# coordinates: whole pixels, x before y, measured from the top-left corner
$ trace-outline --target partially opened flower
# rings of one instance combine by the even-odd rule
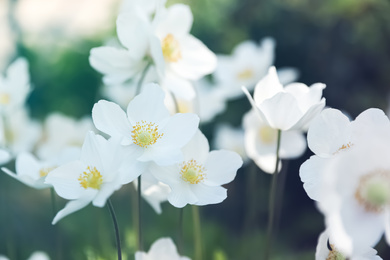
[[[257,115],[253,109],[244,116],[243,122],[245,133],[245,149],[248,156],[250,158],[255,162],[257,166],[267,173],[275,173],[277,142],[278,130],[274,129],[264,122]],[[290,130],[288,131],[282,131],[281,136],[281,142],[280,144],[279,155],[281,159],[291,159],[296,158],[302,155],[306,149],[306,140],[301,130]]]
[[[226,199],[227,195],[227,190],[221,186],[230,182],[235,178],[237,170],[242,166],[242,160],[237,153],[225,150],[209,151],[209,145],[205,136],[199,130],[189,143],[183,148],[184,160],[171,166],[162,167],[155,165],[149,169],[157,179],[170,186],[171,192],[168,197],[168,200],[173,206],[181,208],[188,204],[199,205],[206,205],[219,203]]]
[[[122,185],[131,181],[139,176],[128,170],[127,163],[131,162],[131,153],[124,147],[120,145],[120,140],[113,138],[109,140],[105,140],[102,136],[96,135],[92,132],[89,132],[83,145],[80,159],[64,164],[53,170],[47,175],[45,183],[53,186],[57,194],[62,197],[71,201],[66,204],[65,208],[58,212],[53,220],[52,224],[56,224],[62,218],[86,206],[91,202],[94,206],[103,207],[108,199],[114,191],[118,190]]]
[[[179,254],[177,251],[176,247],[171,238],[161,238],[159,239],[153,243],[148,253],[142,252],[136,252],[135,256],[135,260],[190,260],[190,258],[181,256]]]
[[[176,114],[171,116],[164,104],[165,95],[162,89],[156,84],[145,85],[144,91],[130,102],[127,108],[127,115],[117,104],[102,100],[94,105],[92,113],[93,120],[96,128],[112,137],[117,137],[121,138],[122,144],[129,147],[133,152],[138,162],[135,171],[142,171],[147,166],[146,162],[154,162],[161,165],[167,165],[179,162],[183,159],[181,149],[195,133],[199,123],[199,119],[197,115],[188,113],[184,114]]]
[[[286,130],[307,129],[311,120],[325,107],[325,98],[321,98],[323,89],[325,88],[325,85],[321,83],[317,83],[309,87],[302,83],[292,83],[284,87],[280,84],[275,67],[271,67],[267,75],[261,80],[256,85],[253,98],[244,86],[243,89],[256,112],[257,112],[263,122],[273,128],[286,131]]]
[[[340,260],[347,259],[340,251],[338,251],[337,245],[334,244],[329,236],[328,232],[324,230],[319,237],[315,256],[315,260]],[[382,258],[377,255],[377,251],[370,247],[364,247],[362,248],[356,248],[355,252],[351,255],[348,259],[353,260],[381,260]]]

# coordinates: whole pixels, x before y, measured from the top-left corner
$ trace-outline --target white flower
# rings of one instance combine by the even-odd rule
[[[101,207],[105,205],[106,201],[113,192],[119,189],[122,185],[131,181],[139,176],[128,170],[127,161],[131,157],[128,151],[120,143],[118,139],[112,138],[107,141],[102,137],[91,132],[89,132],[83,145],[80,159],[61,166],[49,172],[46,178],[45,183],[52,185],[59,196],[72,201],[66,204],[65,208],[58,212],[53,220],[52,224],[56,224],[62,218],[84,207],[91,202],[94,206]]]
[[[70,149],[64,150],[62,154],[54,160],[50,161],[41,161],[34,157],[31,153],[27,153],[23,152],[17,155],[15,165],[16,174],[15,173],[6,168],[0,168],[10,176],[18,180],[26,185],[36,189],[42,189],[52,187],[51,185],[44,183],[47,175],[51,171],[60,165],[68,162],[74,160],[79,157],[79,150]]]
[[[179,208],[183,207],[187,204],[200,205],[216,204],[222,202],[227,196],[227,190],[221,186],[230,182],[234,179],[237,171],[242,165],[242,160],[239,155],[234,152],[223,150],[209,152],[209,145],[205,136],[199,130],[189,143],[183,148],[184,158],[182,162],[171,166],[161,167],[154,165],[149,169],[155,177],[164,183],[170,186],[171,192],[168,197],[168,201],[174,206]]]
[[[23,107],[25,103],[27,96],[31,90],[30,83],[30,79],[28,69],[28,63],[26,59],[22,58],[19,58],[11,64],[8,68],[4,77],[0,74],[0,111],[3,116],[8,114],[14,110]]]
[[[165,5],[166,0],[123,0],[120,10],[121,13],[130,12],[135,8],[139,8],[141,9],[147,14],[151,16],[156,12],[156,9],[164,5]]]
[[[142,252],[136,252],[135,256],[135,260],[190,260],[190,258],[186,257],[181,257],[178,253],[176,247],[171,238],[161,238],[159,239],[153,243],[148,253]]]
[[[144,162],[154,162],[161,165],[167,165],[182,161],[182,154],[180,150],[191,138],[194,135],[199,123],[199,118],[194,114],[176,114],[172,116],[164,105],[164,92],[156,83],[145,86],[144,91],[130,102],[127,108],[127,115],[117,104],[102,100],[94,105],[92,113],[93,121],[97,129],[113,137],[118,137],[122,139],[122,144],[128,146],[133,152],[138,162],[139,162],[134,170],[141,171],[148,165]]]
[[[254,94],[254,98],[252,98],[247,89],[243,87],[243,90],[246,94],[253,107],[257,112],[263,122],[275,129],[286,130],[307,129],[310,122],[325,106],[325,98],[321,99],[322,91],[326,86],[320,82],[309,87],[302,83],[292,83],[283,88],[279,81],[275,67],[271,67],[269,70],[268,75],[258,82],[255,88]]]
[[[333,244],[331,239],[330,239],[327,231],[323,231],[319,237],[315,256],[315,260],[331,260],[346,259],[346,258],[342,253],[337,250],[337,245]],[[382,258],[378,256],[376,250],[370,247],[365,247],[361,248],[356,248],[356,251],[347,259],[353,260],[381,260]]]
[[[274,173],[275,169],[276,161],[277,137],[277,130],[264,123],[257,115],[253,109],[244,116],[243,122],[245,133],[245,149],[248,156],[250,158],[266,173]],[[296,158],[302,155],[306,149],[306,141],[302,132],[298,130],[291,130],[289,131],[282,131],[281,136],[281,140],[279,153],[280,159],[289,159]]]
[[[240,128],[233,128],[232,126],[225,124],[221,124],[217,126],[214,136],[214,147],[217,149],[222,149],[231,150],[239,154],[243,158],[244,162],[248,162],[248,157],[245,150],[244,140],[244,130]]]
[[[94,129],[92,121],[90,117],[85,117],[81,119],[77,120],[59,113],[52,113],[46,118],[44,126],[44,139],[40,142],[37,151],[37,153],[41,159],[50,159],[57,156],[65,149],[70,147],[81,148],[86,135],[90,131]]]
[[[33,253],[32,254],[27,260],[50,260],[49,256],[44,252],[40,251],[37,251]]]
[[[369,109],[358,116],[355,121],[351,122],[336,110],[326,110],[319,118],[315,120],[309,130],[314,141],[323,137],[324,141],[312,142],[314,150],[324,157],[314,155],[301,166],[300,175],[307,193],[312,199],[317,200],[319,208],[325,216],[326,225],[334,242],[345,255],[350,255],[359,248],[366,246],[375,246],[385,232],[388,244],[390,244],[390,166],[389,162],[390,154],[390,122],[383,112],[377,109]]]

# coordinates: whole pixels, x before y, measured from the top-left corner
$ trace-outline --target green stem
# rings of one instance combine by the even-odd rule
[[[273,174],[271,187],[270,191],[269,210],[268,222],[267,237],[265,251],[265,260],[268,260],[270,256],[272,241],[272,237],[274,222],[275,204],[275,200],[277,188],[277,180],[279,164],[279,154],[281,139],[281,130],[278,130],[277,139],[276,158],[276,162],[275,169]]]
[[[53,217],[55,217],[57,210],[56,204],[55,193],[53,186],[51,189],[50,187],[51,200],[53,215]]]
[[[119,231],[119,230],[116,217],[115,212],[114,210],[110,199],[108,199],[107,202],[108,207],[112,218],[115,231],[116,238],[117,250],[118,256],[118,260],[120,260],[122,259],[121,246]]]
[[[202,260],[202,249],[201,230],[201,225],[200,220],[199,207],[195,205],[192,205],[193,222],[194,226],[194,240],[195,256],[195,260]]]
[[[141,174],[138,178],[137,196],[138,200],[138,249],[139,251],[143,251],[143,247],[142,226],[142,221],[141,214],[142,206],[141,185]]]
[[[183,219],[184,207],[179,209],[179,213],[178,230],[178,251],[180,255],[183,253]]]
[[[135,96],[137,96],[141,91],[142,85],[145,78],[147,72],[152,63],[150,62],[149,61],[142,72],[141,76],[137,84],[137,86]]]

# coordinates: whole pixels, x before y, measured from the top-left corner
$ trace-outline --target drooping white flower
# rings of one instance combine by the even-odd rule
[[[58,156],[63,150],[71,147],[76,148],[81,148],[86,135],[90,131],[94,129],[94,127],[91,118],[87,117],[77,120],[71,117],[58,113],[52,113],[46,118],[43,129],[44,133],[44,137],[42,141],[38,144],[37,152],[38,156],[42,159],[49,160],[54,157]]]
[[[159,239],[153,243],[148,253],[142,252],[136,252],[135,256],[135,260],[190,260],[190,258],[181,256],[179,254],[177,251],[176,247],[171,238],[161,238]]]
[[[132,100],[127,107],[127,115],[117,104],[102,100],[94,105],[92,113],[93,121],[97,129],[113,137],[119,137],[122,141],[122,145],[128,146],[136,155],[137,163],[137,171],[142,171],[147,166],[147,162],[154,162],[160,165],[168,165],[182,161],[182,153],[180,149],[191,139],[197,129],[199,122],[199,118],[194,114],[176,114],[171,116],[164,104],[165,95],[162,89],[156,84],[150,84],[145,87],[143,92]]]
[[[346,258],[342,253],[338,251],[337,246],[332,241],[329,237],[328,231],[323,231],[319,237],[315,256],[315,260],[336,260],[340,259],[341,260]],[[382,258],[377,255],[377,251],[370,247],[366,247],[362,248],[357,248],[356,251],[347,259],[354,260],[381,260]]]
[[[160,166],[154,165],[149,169],[155,177],[164,183],[170,186],[171,192],[168,197],[168,201],[175,207],[181,208],[188,204],[197,205],[204,205],[220,203],[227,197],[227,190],[221,186],[230,182],[234,179],[237,171],[242,165],[242,160],[237,153],[225,150],[221,150],[209,152],[209,145],[206,137],[199,131],[198,131],[187,145],[183,148],[184,160],[171,166]]]
[[[60,166],[54,170],[50,171],[46,178],[45,183],[52,185],[59,196],[64,198],[70,200],[62,210],[58,212],[53,220],[52,224],[56,224],[62,218],[86,206],[91,202],[94,206],[103,207],[108,199],[114,191],[118,190],[122,185],[128,183],[138,177],[137,174],[129,170],[128,163],[131,163],[131,151],[120,145],[120,140],[115,138],[106,141],[102,136],[96,135],[92,132],[89,132],[83,145],[80,159]]]
[[[253,109],[244,116],[243,124],[245,132],[245,149],[248,156],[250,158],[266,173],[274,173],[275,169],[276,161],[277,139],[278,131],[262,121],[261,120]],[[280,159],[291,159],[296,158],[302,155],[306,149],[306,140],[301,130],[290,130],[288,131],[282,131],[281,136],[281,140],[279,152]]]
[[[27,260],[50,260],[50,258],[47,254],[47,253],[41,251],[37,251],[33,253],[32,254]]]
[[[377,109],[368,109],[358,116],[352,123],[337,110],[325,110],[313,123],[309,130],[312,141],[312,149],[320,155],[313,156],[301,166],[300,175],[308,196],[316,201],[321,211],[325,216],[325,221],[330,235],[342,253],[349,256],[359,248],[367,246],[375,246],[385,232],[388,244],[390,244],[390,165],[388,159],[390,155],[390,122],[383,112]]]
[[[11,64],[6,71],[4,76],[0,75],[0,113],[4,116],[16,109],[24,108],[25,101],[28,95],[31,90],[30,83],[30,78],[28,70],[28,61],[24,58],[19,58]]]
[[[284,87],[280,84],[275,67],[271,67],[266,77],[259,81],[256,85],[253,98],[244,86],[243,89],[256,112],[260,116],[261,120],[274,129],[286,130],[307,129],[310,122],[325,106],[325,98],[321,99],[322,91],[325,87],[325,85],[321,83],[317,83],[309,87],[302,83],[292,83]]]
[[[14,178],[18,180],[26,185],[36,189],[42,189],[52,187],[51,185],[44,183],[46,177],[50,171],[61,165],[70,161],[75,160],[79,157],[79,150],[72,149],[68,149],[63,151],[61,155],[57,157],[50,161],[40,161],[34,156],[30,153],[23,152],[17,155],[15,165],[16,174],[5,167],[1,168],[5,173]]]

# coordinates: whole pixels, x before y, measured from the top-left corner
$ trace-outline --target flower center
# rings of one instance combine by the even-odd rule
[[[390,206],[390,171],[383,170],[379,170],[370,173],[361,177],[357,189],[355,193],[355,197],[361,206],[362,204],[366,211],[374,213],[379,213],[383,211],[386,206]]]
[[[93,167],[88,166],[86,170],[79,176],[78,180],[83,188],[88,189],[86,188],[91,188],[99,190],[101,185],[103,181],[102,175],[100,173],[96,168],[96,167],[91,168]]]
[[[194,160],[193,159],[185,163],[184,161],[180,172],[180,174],[182,179],[187,182],[193,184],[197,184],[205,179],[205,168]]]
[[[57,167],[45,167],[41,169],[40,168],[39,173],[40,177],[43,177],[49,175],[47,174],[56,168]]]
[[[0,93],[0,104],[2,105],[6,105],[10,103],[10,95],[6,93]]]
[[[150,145],[152,145],[157,142],[158,139],[162,137],[164,133],[159,134],[158,131],[158,125],[155,125],[155,123],[148,123],[144,121],[140,121],[142,122],[137,122],[133,129],[131,133],[132,133],[133,143],[138,145],[138,146],[146,148]]]
[[[171,62],[176,62],[182,58],[179,42],[176,40],[172,34],[169,34],[163,39],[162,44],[162,49],[163,55],[166,61]]]
[[[190,113],[192,111],[191,104],[188,102],[183,101],[179,101],[178,103],[178,107],[179,109],[178,113]]]
[[[276,142],[277,140],[277,130],[274,129],[268,126],[262,126],[259,131],[259,135],[262,142],[266,144],[271,144]]]
[[[332,250],[330,250],[328,255],[326,259],[327,260],[344,260],[346,259],[340,252],[336,251],[334,246],[332,243],[330,246]]]
[[[334,155],[342,151],[345,151],[351,148],[354,144],[353,144],[350,142],[346,143],[348,144],[343,144],[337,151],[333,153]]]
[[[243,80],[249,79],[253,77],[254,75],[253,70],[249,69],[246,69],[242,71],[237,74],[237,78]]]

